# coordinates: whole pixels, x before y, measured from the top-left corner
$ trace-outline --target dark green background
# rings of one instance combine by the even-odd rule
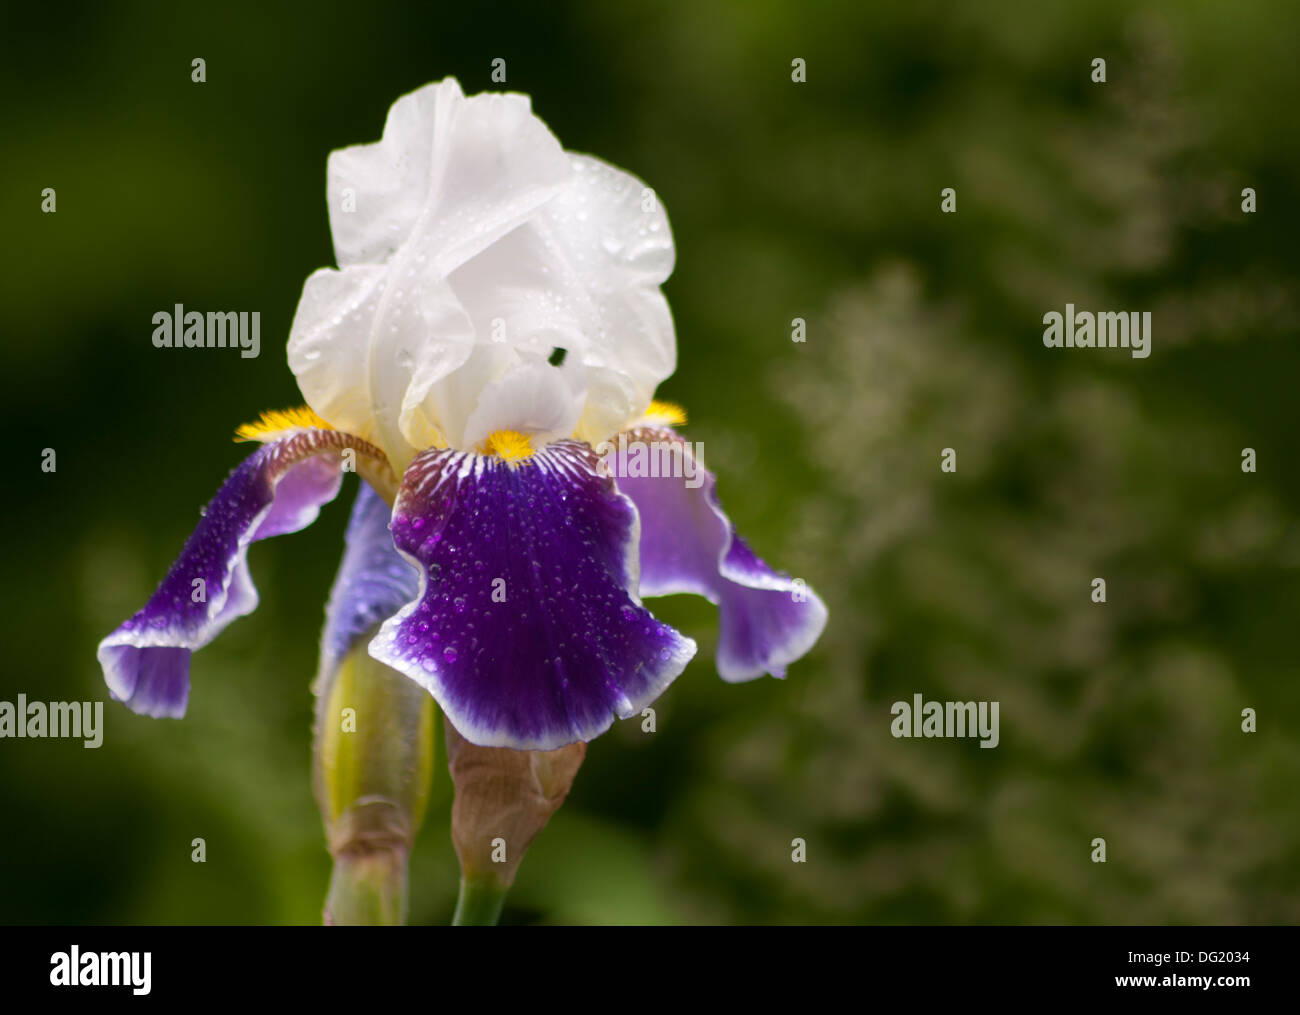
[[[300,402],[282,347],[305,276],[333,260],[323,190],[329,150],[375,139],[396,96],[451,73],[471,92],[487,89],[494,57],[567,148],[592,152],[645,178],[669,209],[679,256],[666,290],[677,320],[680,368],[661,393],[686,405],[734,521],[767,559],[807,579],[828,600],[832,621],[816,651],[781,681],[725,686],[712,669],[716,616],[701,599],[655,600],[654,609],[700,641],[701,653],[660,702],[658,734],[627,721],[593,744],[571,798],[525,860],[505,915],[509,922],[1295,922],[1300,921],[1296,613],[1300,608],[1296,402],[1297,60],[1300,8],[1285,0],[985,4],[591,3],[572,4],[320,3],[277,13],[269,4],[8,6],[4,30],[0,306],[6,471],[0,700],[106,698],[94,646],[149,595],[241,449],[229,434],[261,410]],[[0,923],[317,922],[330,868],[310,788],[310,681],[325,597],[340,551],[349,491],[307,533],[258,545],[250,555],[263,606],[196,657],[189,716],[152,722],[109,702],[102,749],[65,741],[0,741]],[[889,704],[914,695],[1001,701],[1001,745],[891,738]],[[263,355],[153,349],[151,316],[173,305],[261,311]],[[1043,348],[1041,315],[1069,301],[1081,308],[1153,312],[1153,355]],[[446,922],[456,891],[442,763],[412,868],[412,921]],[[957,189],[958,214],[939,214],[940,189]],[[1258,474],[1240,472],[1241,448],[1258,450]],[[1258,709],[1259,733],[1240,732],[1242,708]],[[942,448],[958,450],[957,474],[939,472]],[[1095,576],[1110,583],[1105,606],[1088,599]],[[1258,213],[1240,212],[1243,186],[1258,190]],[[807,839],[808,863],[790,863],[792,838]],[[1095,836],[1107,838],[1108,863],[1089,862]],[[39,212],[45,186],[57,188],[57,214]],[[189,861],[194,836],[208,841],[206,865]],[[809,322],[805,345],[788,337],[794,316]],[[792,58],[807,60],[807,84],[791,83]],[[1109,62],[1104,86],[1088,78],[1096,56]],[[58,472],[39,471],[44,447],[57,449]],[[207,60],[207,83],[190,82],[192,58]]]

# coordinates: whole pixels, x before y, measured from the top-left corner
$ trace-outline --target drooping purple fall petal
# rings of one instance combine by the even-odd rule
[[[255,541],[300,530],[315,520],[321,506],[336,497],[341,481],[344,448],[382,460],[379,450],[337,430],[301,430],[262,446],[233,471],[206,509],[175,563],[145,606],[100,643],[97,654],[112,696],[136,712],[150,716],[179,718],[185,714],[189,693],[190,653],[212,641],[231,621],[255,610],[258,599],[247,565],[247,547]]]
[[[649,597],[683,593],[700,594],[719,606],[719,635],[716,659],[719,676],[732,683],[753,679],[766,673],[783,678],[787,666],[810,650],[824,629],[828,612],[819,597],[801,581],[767,566],[735,532],[716,495],[716,478],[695,459],[689,443],[669,427],[644,427],[623,433],[603,460],[606,473],[615,476],[619,489],[636,503],[641,520],[640,558],[642,595]]]
[[[462,736],[480,746],[544,751],[591,739],[656,699],[695,653],[695,643],[657,620],[641,605],[637,590],[638,515],[632,503],[596,471],[597,459],[587,444],[565,440],[550,444],[522,463],[511,465],[499,458],[447,450],[423,452],[409,466],[395,505],[392,527],[395,546],[421,568],[420,596],[385,624],[369,648],[371,655],[427,687]]]

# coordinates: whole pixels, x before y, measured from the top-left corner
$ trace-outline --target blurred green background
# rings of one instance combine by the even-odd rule
[[[727,687],[712,669],[717,618],[702,599],[653,600],[654,610],[700,641],[700,654],[660,702],[655,736],[628,720],[594,743],[570,799],[525,859],[504,920],[549,923],[1294,923],[1300,920],[1300,684],[1296,683],[1300,561],[1295,268],[1299,6],[1284,0],[969,4],[587,3],[414,4],[320,2],[291,14],[260,4],[7,6],[3,67],[3,427],[7,447],[0,700],[106,698],[94,646],[149,596],[227,471],[246,453],[230,432],[263,409],[300,403],[282,348],[305,276],[333,260],[323,190],[329,150],[375,139],[396,96],[447,74],[487,91],[494,57],[568,149],[592,152],[645,178],[669,209],[679,256],[666,290],[677,320],[680,368],[661,393],[686,405],[733,519],[762,556],[804,578],[828,600],[832,620],[818,648],[782,680]],[[312,529],[251,551],[262,607],[195,657],[189,716],[153,722],[108,702],[102,749],[70,741],[0,740],[0,923],[317,923],[330,868],[310,787],[310,675],[352,491],[348,489]],[[262,356],[153,349],[151,316],[173,305],[262,312]],[[1152,311],[1153,355],[1043,348],[1041,315],[1069,301],[1081,308]],[[1001,744],[891,738],[889,705],[912,697],[1001,701]],[[412,866],[412,922],[446,923],[456,898],[447,779],[442,765]],[[939,213],[941,188],[957,189],[958,214]],[[940,473],[942,448],[958,450],[958,473]],[[1241,448],[1257,449],[1259,472],[1241,473]],[[808,320],[807,343],[790,342],[791,318]],[[1089,862],[1095,836],[1107,838],[1108,863]],[[40,213],[43,187],[57,188],[57,213]],[[1095,576],[1109,581],[1105,606],[1088,597]],[[192,838],[207,839],[207,864],[190,862]],[[1244,186],[1258,190],[1258,213],[1241,213]],[[1240,732],[1244,707],[1258,710],[1258,733]],[[806,839],[808,863],[790,862],[792,838]],[[44,447],[57,449],[58,472],[39,471]],[[207,83],[190,82],[192,58],[207,60]],[[1109,63],[1104,86],[1089,81],[1096,56]],[[807,83],[791,83],[793,58],[807,60]]]

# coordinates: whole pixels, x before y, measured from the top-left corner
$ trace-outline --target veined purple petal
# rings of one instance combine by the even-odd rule
[[[360,638],[366,635],[418,595],[418,572],[395,548],[389,526],[392,510],[367,484],[361,484],[345,536],[346,549],[331,591],[322,638],[321,657],[321,674],[332,671]]]
[[[254,610],[259,600],[247,566],[247,547],[251,542],[302,529],[316,519],[320,506],[336,497],[341,481],[343,448],[382,460],[382,453],[365,442],[338,431],[303,430],[262,446],[233,471],[211,502],[169,572],[145,606],[100,643],[97,654],[112,696],[140,714],[179,718],[185,714],[189,691],[190,652],[207,644],[233,620]]]
[[[497,458],[447,450],[423,452],[408,468],[395,505],[392,530],[397,549],[421,567],[420,596],[382,626],[369,654],[427,687],[462,737],[479,746],[548,750],[591,739],[656,699],[695,653],[695,643],[657,620],[641,605],[637,591],[638,516],[634,505],[596,471],[597,459],[587,444],[567,440],[552,443],[514,467]]]
[[[641,594],[648,597],[682,593],[700,594],[719,606],[718,672],[725,681],[737,682],[757,678],[765,673],[784,678],[787,665],[809,651],[824,629],[828,612],[819,597],[801,581],[767,566],[736,533],[716,496],[716,477],[695,460],[689,443],[668,427],[644,427],[621,434],[604,459],[605,473],[615,476],[619,489],[636,503],[641,519]],[[654,467],[638,469],[634,461],[639,454],[641,463]],[[644,453],[634,450],[637,444],[645,446]]]

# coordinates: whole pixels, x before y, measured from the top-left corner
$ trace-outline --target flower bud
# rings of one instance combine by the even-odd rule
[[[367,639],[359,639],[318,688],[314,772],[316,792],[334,865],[325,911],[326,924],[404,924],[407,906],[407,877],[409,853],[424,812],[430,789],[435,736],[433,700],[420,686],[367,655]]]
[[[524,853],[565,799],[586,753],[586,744],[580,741],[552,751],[519,751],[507,748],[485,748],[467,742],[448,721],[445,725],[448,761],[455,792],[452,814],[452,837],[462,871],[461,898],[455,922],[494,922],[506,889],[512,884]],[[476,909],[487,921],[472,919]]]

